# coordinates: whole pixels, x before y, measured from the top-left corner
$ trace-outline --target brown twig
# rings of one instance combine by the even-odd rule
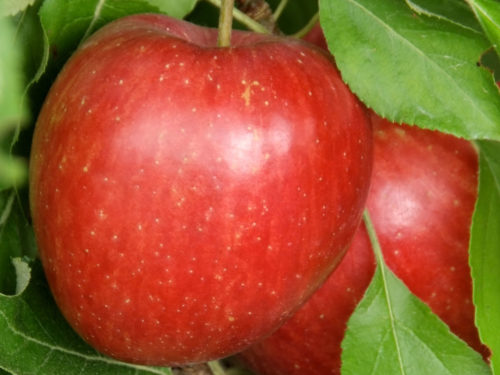
[[[276,23],[276,21],[273,15],[273,12],[266,0],[235,0],[235,5],[237,9],[238,9],[263,26],[271,32],[275,34],[280,34],[280,31]]]

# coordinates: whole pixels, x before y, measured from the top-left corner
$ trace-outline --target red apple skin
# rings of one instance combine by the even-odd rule
[[[319,22],[317,22],[311,29],[302,39],[306,41],[325,50],[328,50],[328,46],[323,32]]]
[[[342,81],[329,55],[298,40],[234,31],[231,48],[216,48],[217,31],[158,15],[136,15],[109,24],[85,42],[60,73],[43,106],[34,135],[30,168],[30,198],[35,232],[43,265],[54,297],[67,320],[82,337],[102,353],[128,362],[167,366],[201,362],[233,354],[268,335],[296,310],[324,281],[344,255],[359,224],[368,191],[372,162],[372,135],[368,113]]]
[[[372,119],[374,135],[374,163],[372,181],[367,204],[387,265],[398,277],[448,325],[452,331],[487,358],[489,350],[480,342],[474,322],[474,308],[472,302],[472,285],[468,261],[469,230],[477,194],[478,157],[470,142],[446,134],[391,123],[373,114]],[[367,289],[375,270],[375,260],[365,228],[361,226],[343,260],[326,282],[297,313],[270,337],[241,354],[241,358],[257,373],[263,375],[292,375],[296,374],[321,375],[341,374],[341,344],[348,320]]]

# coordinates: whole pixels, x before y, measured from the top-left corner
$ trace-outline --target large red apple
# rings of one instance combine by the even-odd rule
[[[478,161],[476,151],[469,142],[437,132],[393,124],[373,114],[374,148],[374,169],[367,205],[378,236],[386,263],[405,284],[439,316],[448,324],[452,331],[486,357],[489,352],[480,342],[474,322],[474,308],[472,302],[472,285],[468,261],[469,229],[477,195],[477,181]],[[348,319],[363,296],[375,271],[375,260],[365,228],[361,225],[347,254],[329,279],[295,315],[272,336],[243,353],[242,358],[260,375],[291,375],[295,374],[322,375],[340,374],[341,345]]]
[[[343,83],[329,55],[298,40],[234,31],[231,48],[216,48],[217,31],[159,15],[139,15],[121,19],[101,29],[81,46],[64,68],[49,93],[38,120],[32,147],[30,194],[34,226],[42,260],[52,292],[65,317],[78,333],[99,351],[125,361],[158,365],[173,365],[205,361],[238,352],[276,329],[326,278],[344,255],[359,223],[368,188],[372,161],[371,125],[363,107]]]

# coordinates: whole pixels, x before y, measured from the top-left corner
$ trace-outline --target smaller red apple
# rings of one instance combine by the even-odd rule
[[[326,40],[324,34],[320,25],[318,21],[311,29],[302,39],[325,50],[328,50],[328,48]]]
[[[468,261],[469,229],[477,195],[477,178],[478,166],[477,153],[469,142],[443,133],[393,124],[373,114],[372,121],[374,128],[374,170],[367,205],[379,239],[386,262],[390,269],[460,337],[486,358],[490,352],[481,344],[474,322],[474,307],[472,303],[472,286]],[[341,360],[341,345],[347,322],[367,288],[375,271],[375,261],[365,229],[361,227],[356,234],[353,244],[342,262],[319,291],[283,326],[269,338],[241,354],[244,361],[260,375],[285,375],[300,374],[315,375],[340,374]]]

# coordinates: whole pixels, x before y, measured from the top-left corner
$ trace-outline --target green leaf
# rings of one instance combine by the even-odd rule
[[[31,276],[31,270],[28,263],[22,260],[22,258],[13,258],[12,262],[15,268],[16,272],[16,294],[22,293],[27,287],[29,283]]]
[[[35,2],[35,0],[1,0],[0,5],[0,17],[11,16],[16,14],[24,10]]]
[[[102,356],[84,342],[74,332],[65,321],[54,303],[43,275],[43,271],[38,261],[33,264],[30,282],[26,289],[16,296],[10,296],[0,295],[0,362],[0,368],[15,374],[60,375],[117,375],[150,375],[155,374],[162,375],[171,374],[171,369],[165,368],[149,367],[124,363]],[[30,277],[30,268],[26,265],[21,265],[17,259],[17,270],[23,274],[18,277],[25,280]]]
[[[16,277],[15,270],[12,264],[12,259],[16,257],[28,256],[29,257],[34,257],[36,253],[36,246],[32,229],[24,215],[23,210],[17,198],[17,193],[13,190],[5,190],[0,192],[0,293],[13,294],[16,292]]]
[[[19,185],[25,181],[27,173],[27,167],[26,163],[22,160],[14,158],[9,155],[3,153],[3,150],[0,154],[0,189],[5,188],[10,186]]]
[[[181,17],[187,14],[195,4],[196,0],[131,0],[127,1],[119,0],[46,0],[40,10],[40,16],[44,30],[48,35],[52,57],[62,64],[82,41],[99,28],[110,21],[132,14],[149,12],[170,14],[177,17]]]
[[[22,95],[23,81],[22,72],[20,69],[22,57],[20,53],[14,46],[14,34],[13,25],[8,18],[0,18],[0,49],[2,52],[0,56],[0,129],[3,133],[6,125],[10,126],[18,121],[25,116],[25,109],[22,105]]]
[[[30,81],[27,86],[28,88],[34,83],[38,81],[45,70],[47,65],[49,54],[49,45],[48,38],[42,27],[38,13],[41,5],[41,1],[37,1],[35,5],[29,7],[20,15],[16,19],[16,37],[15,41],[17,49],[23,52],[24,60],[24,69],[25,75]]]
[[[0,125],[0,189],[19,184],[25,180],[26,174],[26,165],[21,161],[12,157],[10,153],[12,134],[21,124],[27,118],[27,111],[22,98],[23,83],[22,68],[22,57],[20,51],[14,47],[14,34],[13,25],[10,19],[0,17]]]
[[[392,121],[418,125],[424,128],[435,129],[469,139],[489,139],[500,140],[500,95],[490,72],[477,64],[484,52],[489,48],[490,44],[482,34],[440,18],[415,14],[403,0],[320,0],[320,19],[327,41],[345,80],[362,101],[382,116]]]
[[[492,351],[491,363],[495,374],[500,374],[500,331],[500,279],[497,274],[500,266],[500,143],[496,142],[483,141],[478,142],[480,153],[479,193],[474,215],[471,232],[470,257],[471,270],[473,279],[473,297],[476,308],[476,319],[481,339]]]
[[[15,48],[23,54],[23,67],[24,75],[28,81],[24,89],[23,100],[29,105],[31,115],[26,127],[28,131],[20,132],[18,128],[13,138],[16,153],[24,156],[27,160],[29,157],[32,132],[39,111],[42,105],[46,95],[54,79],[58,72],[58,68],[52,67],[51,74],[46,74],[47,72],[49,57],[49,44],[48,37],[41,24],[39,13],[40,7],[44,1],[37,0],[34,5],[29,7],[14,18],[16,29]]]
[[[157,7],[161,12],[177,18],[183,18],[192,11],[198,0],[147,0],[147,2],[153,6]]]
[[[449,328],[422,302],[412,294],[402,282],[388,269],[383,260],[382,253],[375,235],[375,231],[367,214],[365,214],[365,222],[373,244],[377,262],[377,268],[373,279],[363,299],[349,320],[345,338],[342,343],[342,375],[385,375],[389,374],[394,375],[472,375],[491,374],[490,370],[479,354],[472,349],[464,342],[450,332]]]
[[[500,3],[496,0],[466,0],[469,4],[473,10],[476,16],[488,37],[493,44],[498,54],[500,55]]]
[[[418,14],[422,14],[439,18],[458,25],[464,27],[471,29],[472,31],[481,32],[481,27],[471,9],[463,1],[451,0],[405,0],[409,7]]]

